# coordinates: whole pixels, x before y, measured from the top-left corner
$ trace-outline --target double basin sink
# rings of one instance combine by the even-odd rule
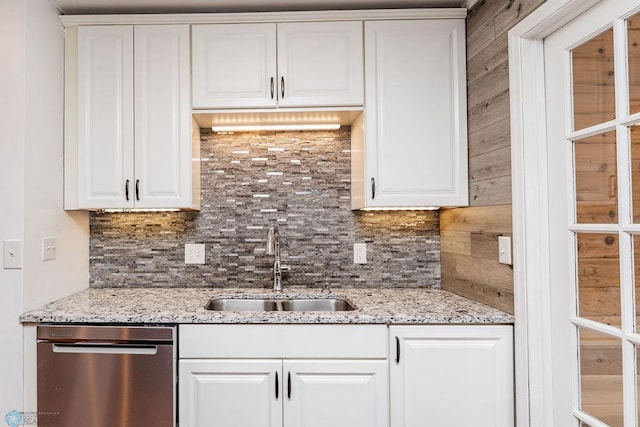
[[[247,311],[321,311],[328,312],[351,311],[357,308],[348,301],[344,299],[332,297],[324,298],[283,298],[279,299],[267,298],[253,298],[249,299],[241,298],[219,298],[213,297],[205,307],[207,310],[220,311],[232,311],[236,312]]]

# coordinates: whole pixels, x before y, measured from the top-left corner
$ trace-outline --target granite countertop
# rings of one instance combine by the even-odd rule
[[[195,288],[90,288],[23,314],[20,319],[24,323],[104,323],[167,324],[180,323],[241,324],[248,323],[263,324],[267,323],[282,324],[444,324],[452,323],[467,324],[511,324],[514,320],[512,315],[446,291],[435,289],[417,289],[395,288],[391,289],[369,288],[360,289],[346,288],[333,289],[329,296],[345,298],[357,307],[356,311],[333,312],[230,312],[210,311],[203,308],[210,298],[229,296],[244,298],[268,297],[273,298],[302,297],[320,297],[319,290],[304,288],[290,288],[278,295],[267,289]]]

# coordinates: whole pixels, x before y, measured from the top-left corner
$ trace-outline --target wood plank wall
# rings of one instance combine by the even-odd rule
[[[507,31],[541,4],[545,0],[480,0],[470,10],[467,19],[467,61],[470,207],[441,210],[441,259],[442,288],[508,312],[513,314],[513,273],[511,267],[498,263],[497,236],[512,234],[511,205],[510,133]]]

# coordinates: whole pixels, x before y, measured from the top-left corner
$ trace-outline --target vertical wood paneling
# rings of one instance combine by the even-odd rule
[[[513,314],[513,268],[498,263],[497,236],[502,235],[511,235],[511,179],[508,68],[508,50],[507,31],[541,4],[545,0],[479,0],[471,10],[467,18],[467,58],[470,200],[470,208],[441,210],[441,236],[442,288],[509,312]]]

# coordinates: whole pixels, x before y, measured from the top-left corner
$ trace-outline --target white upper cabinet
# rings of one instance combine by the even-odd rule
[[[318,22],[316,23],[288,23],[278,24],[278,41],[279,107],[330,106],[355,106],[362,105],[364,100],[362,22]]]
[[[174,25],[170,26],[135,26],[135,162],[134,205],[139,208],[191,207],[191,166],[192,152],[190,98],[190,52],[189,27],[185,25]]]
[[[146,26],[80,26],[77,31],[77,53],[71,48],[67,48],[67,73],[73,73],[77,63],[77,111],[74,111],[73,91],[67,92],[66,115],[77,117],[77,141],[73,141],[73,131],[65,137],[66,151],[65,201],[67,209],[150,208],[178,208],[191,209],[199,207],[199,177],[193,173],[197,168],[192,159],[199,149],[199,140],[192,139],[192,123],[190,103],[190,45],[188,25],[150,25]],[[68,34],[67,42],[71,44],[74,38]],[[73,121],[67,118],[66,124],[70,125]]]
[[[363,68],[362,23],[358,22],[321,22],[266,24],[214,24],[193,26],[193,109],[299,107],[357,106],[363,105]]]
[[[265,24],[230,24],[192,25],[193,83],[193,109],[220,108],[262,108],[275,107],[277,103],[276,90],[276,24],[269,23]]]
[[[364,123],[357,123],[353,125],[352,168],[352,208],[395,208],[461,206],[468,205],[466,117],[465,27],[463,18],[441,20],[365,21],[365,88],[366,98]]]
[[[77,163],[78,173],[77,180],[78,208],[116,208],[133,206],[132,189],[134,159],[133,154],[134,139],[133,104],[133,26],[101,26],[99,27],[82,27],[78,28],[77,71],[78,75],[77,122]]]

